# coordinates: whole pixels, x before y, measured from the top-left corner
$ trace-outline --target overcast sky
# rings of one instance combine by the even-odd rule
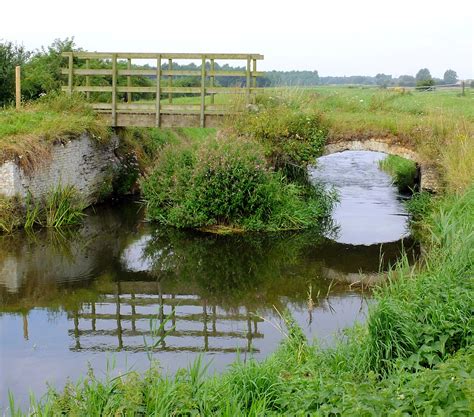
[[[122,52],[252,52],[265,54],[260,70],[284,70],[297,69],[318,70],[320,75],[374,75],[380,72],[395,75],[414,74],[422,67],[429,68],[433,76],[441,77],[446,69],[453,68],[461,78],[473,78],[474,12],[473,0],[399,0],[393,1],[353,0],[304,1],[300,0],[275,1],[243,0],[234,1],[218,0],[152,0],[123,1],[89,0],[33,0],[21,1],[3,1],[0,6],[0,39],[23,43],[29,50],[50,44],[54,39],[74,36],[78,46],[91,51]]]

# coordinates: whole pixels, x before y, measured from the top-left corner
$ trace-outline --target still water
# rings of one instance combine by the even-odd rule
[[[5,409],[9,389],[25,405],[29,390],[39,396],[46,391],[46,381],[56,386],[63,386],[67,379],[76,380],[86,373],[89,364],[102,376],[113,363],[115,374],[131,368],[141,370],[148,366],[147,350],[156,342],[152,357],[159,360],[164,372],[171,373],[189,364],[198,355],[203,354],[211,372],[220,372],[239,356],[244,360],[251,357],[261,360],[276,349],[283,336],[277,328],[281,323],[278,312],[288,308],[309,337],[327,345],[346,327],[364,319],[370,294],[357,284],[361,280],[381,279],[377,272],[395,261],[403,248],[416,257],[417,247],[407,235],[407,216],[397,192],[387,175],[378,169],[378,162],[385,154],[366,152],[345,152],[319,159],[318,167],[310,170],[310,176],[338,189],[341,200],[333,215],[335,227],[324,237],[313,230],[297,233],[220,236],[153,226],[145,223],[139,205],[132,201],[109,207],[101,207],[90,213],[79,229],[60,233],[41,231],[31,234],[20,233],[0,239],[0,412]]]

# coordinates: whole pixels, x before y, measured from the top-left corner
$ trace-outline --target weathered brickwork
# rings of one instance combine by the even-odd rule
[[[0,165],[0,194],[10,197],[16,195],[25,197],[29,191],[34,198],[39,199],[43,197],[51,190],[57,187],[70,185],[74,186],[81,196],[90,201],[96,195],[104,181],[110,173],[110,169],[119,162],[115,156],[114,151],[118,144],[118,138],[114,137],[110,142],[104,145],[95,143],[88,135],[84,134],[80,137],[61,144],[54,145],[51,152],[51,158],[38,166],[30,173],[25,173],[14,161],[8,161]]]

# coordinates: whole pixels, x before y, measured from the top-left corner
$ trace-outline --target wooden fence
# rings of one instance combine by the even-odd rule
[[[85,93],[97,111],[105,114],[111,126],[183,127],[191,126],[210,127],[216,126],[223,115],[233,112],[229,104],[216,104],[214,95],[219,94],[244,94],[247,105],[251,103],[257,91],[257,77],[264,74],[257,71],[257,61],[264,59],[262,54],[205,54],[183,53],[107,53],[85,52],[67,52],[62,55],[68,59],[68,67],[62,70],[62,74],[67,76],[67,84],[62,89],[70,94],[74,92]],[[240,60],[246,63],[244,71],[215,69],[217,60],[234,61]],[[173,81],[180,77],[199,77],[200,85],[196,87],[186,87],[173,85]],[[183,70],[173,68],[173,63],[180,60],[198,60],[201,65],[195,69]],[[185,104],[172,101],[175,94],[187,94],[197,96],[198,103]],[[221,87],[216,84],[216,77],[235,77],[235,87]],[[154,100],[132,102],[133,94],[152,93]],[[150,79],[153,85],[139,86],[134,82],[138,77]],[[145,60],[154,64],[148,67],[132,65],[132,60]],[[106,100],[94,101],[98,93],[108,96]]]

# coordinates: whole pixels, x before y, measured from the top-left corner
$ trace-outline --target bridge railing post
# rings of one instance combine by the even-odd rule
[[[112,57],[112,125],[114,128],[117,124],[117,111],[116,113],[117,107],[117,54],[113,54]]]
[[[157,128],[161,126],[161,73],[161,55],[159,55],[157,59],[156,80],[156,118],[155,122]]]
[[[205,89],[206,67],[206,58],[204,54],[202,58],[201,71],[201,95],[200,116],[200,127],[204,128],[205,126]]]
[[[73,54],[74,53],[70,52],[68,58],[68,94],[71,95],[72,95],[73,89]]]
[[[246,87],[247,91],[246,98],[246,104],[249,105],[250,103],[250,95],[251,89],[250,91],[251,85],[251,65],[250,67],[251,59],[249,55],[247,58],[246,77]]]

